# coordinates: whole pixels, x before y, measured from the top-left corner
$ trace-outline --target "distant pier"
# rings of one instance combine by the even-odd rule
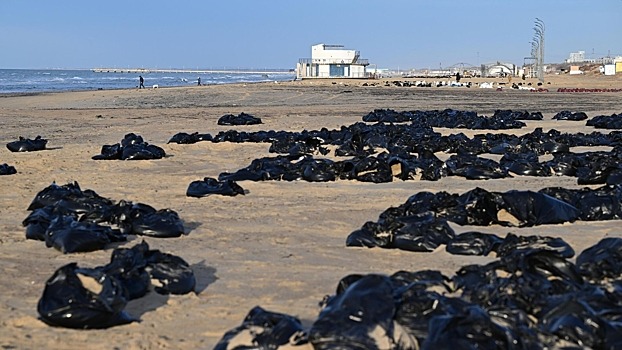
[[[202,69],[159,69],[137,68],[93,68],[92,71],[96,73],[131,73],[135,74],[158,73],[191,73],[200,74],[211,73],[234,74],[285,74],[294,73],[294,70],[282,69],[283,70],[274,69],[270,70],[270,69],[263,70],[259,69]]]

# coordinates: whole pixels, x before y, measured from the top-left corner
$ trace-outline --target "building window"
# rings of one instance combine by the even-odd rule
[[[344,71],[344,66],[342,65],[334,65],[334,64],[329,66],[329,75],[332,77],[343,77],[345,76]]]

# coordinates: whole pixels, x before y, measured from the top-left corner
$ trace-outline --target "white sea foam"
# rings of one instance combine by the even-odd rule
[[[109,89],[132,89],[138,87],[138,76],[142,75],[145,80],[145,84],[150,86],[156,84],[160,87],[187,86],[197,85],[197,77],[201,78],[202,85],[225,84],[242,82],[246,83],[276,80],[292,80],[295,73],[285,74],[269,74],[269,80],[262,74],[240,72],[240,74],[222,73],[200,73],[194,72],[164,73],[153,72],[143,73],[130,73],[110,72],[96,73],[89,70],[28,70],[0,69],[0,93],[60,91]]]

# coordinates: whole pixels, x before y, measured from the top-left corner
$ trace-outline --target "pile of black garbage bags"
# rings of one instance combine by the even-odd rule
[[[152,290],[160,294],[186,294],[194,291],[196,282],[194,274],[188,263],[180,257],[156,250],[151,250],[145,241],[130,248],[118,248],[113,250],[110,262],[106,265],[93,268],[80,267],[74,262],[59,268],[47,281],[37,309],[41,319],[52,326],[83,329],[105,328],[140,321],[123,310],[129,301],[143,297]],[[152,280],[157,281],[155,286]]]
[[[140,235],[156,237],[178,237],[184,234],[184,224],[176,212],[170,209],[162,209],[158,210],[146,204],[122,200],[118,202],[102,197],[92,190],[82,190],[77,182],[60,186],[54,183],[39,192],[28,207],[31,212],[23,222],[26,229],[26,239],[45,241],[47,247],[53,247],[64,253],[85,252],[103,249],[112,242],[121,242],[127,240],[127,235]]]
[[[541,120],[543,115],[539,112],[531,113],[520,111],[498,110],[491,116],[480,116],[477,112],[446,109],[441,111],[437,110],[421,111],[419,110],[398,112],[391,109],[376,109],[363,117],[363,121],[368,122],[387,122],[391,123],[410,122],[414,125],[432,127],[457,128],[462,128],[475,130],[482,129],[490,130],[513,129],[519,129],[527,125],[519,120]]]
[[[217,122],[218,125],[251,125],[262,124],[262,120],[259,118],[249,114],[243,112],[237,115],[231,114],[227,114],[220,117]]]
[[[139,160],[160,159],[166,156],[165,152],[161,147],[145,142],[141,136],[133,133],[127,133],[121,141],[122,142],[112,145],[106,145],[102,146],[101,153],[92,157],[95,160]]]
[[[189,197],[195,197],[200,198],[215,194],[229,196],[245,195],[246,191],[236,182],[232,180],[219,181],[219,180],[209,177],[204,177],[204,180],[197,180],[190,183],[185,194]]]
[[[462,266],[453,276],[447,276],[436,270],[398,271],[391,275],[374,274],[346,276],[339,281],[335,294],[326,297],[320,304],[322,308],[318,316],[307,329],[297,317],[254,307],[240,325],[224,334],[214,349],[288,349],[310,344],[316,349],[400,349],[404,350],[469,349],[622,349],[622,279],[622,238],[606,238],[581,252],[573,263],[574,250],[559,239],[553,240],[538,236],[521,238],[514,236],[513,242],[497,252],[497,258],[489,263]]]
[[[35,139],[24,138],[20,136],[18,140],[10,142],[6,145],[7,149],[13,152],[28,152],[45,150],[48,140],[44,139],[40,136],[36,136]]]
[[[410,197],[405,203],[385,210],[376,222],[370,221],[349,235],[346,240],[346,246],[357,246],[390,248],[421,252],[430,252],[445,244],[447,251],[454,254],[471,255],[486,255],[497,248],[503,241],[494,235],[474,232],[457,235],[448,223],[479,226],[498,225],[510,227],[526,227],[549,224],[559,224],[578,220],[587,221],[613,220],[622,218],[622,185],[606,185],[599,188],[568,189],[559,187],[548,187],[536,192],[513,190],[505,192],[490,192],[478,187],[462,194],[451,194],[443,191],[435,193],[429,192],[420,192]]]
[[[588,126],[592,126],[596,128],[607,129],[622,129],[622,112],[617,114],[596,116],[587,121],[586,124]]]
[[[399,179],[404,181],[417,179],[435,181],[447,176],[459,176],[468,179],[496,179],[517,176],[576,176],[578,184],[617,184],[622,180],[622,133],[613,131],[607,134],[597,132],[569,134],[553,130],[545,132],[540,128],[523,135],[488,133],[468,137],[462,133],[447,135],[432,131],[434,126],[474,128],[469,123],[457,122],[466,118],[507,121],[541,120],[541,112],[499,110],[490,118],[478,117],[475,112],[449,110],[431,111],[398,112],[391,110],[376,110],[363,118],[376,124],[360,122],[334,130],[325,129],[299,132],[275,131],[241,132],[236,130],[222,131],[216,135],[179,133],[170,138],[169,143],[193,143],[202,140],[214,142],[260,142],[271,143],[269,151],[281,155],[256,159],[248,166],[236,172],[221,173],[217,180],[282,180],[331,181],[342,179],[381,183]],[[569,148],[579,146],[610,146],[612,151],[572,153]],[[570,118],[583,112],[561,111],[557,119]],[[316,157],[330,154],[333,147],[335,157],[350,157],[342,161]],[[445,162],[437,157],[438,151],[452,155]],[[503,155],[498,161],[484,155]],[[550,159],[543,161],[539,158],[548,154]],[[439,119],[448,121],[435,123]]]

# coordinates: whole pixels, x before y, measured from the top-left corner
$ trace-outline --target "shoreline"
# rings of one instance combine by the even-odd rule
[[[529,85],[535,88],[549,89],[549,92],[557,92],[556,90],[561,88],[576,89],[622,89],[622,73],[613,76],[595,75],[546,75],[545,83],[539,86],[536,78],[529,78],[524,81],[517,77],[513,77],[511,81],[506,78],[462,78],[461,83],[472,83],[471,89],[477,89],[481,83],[496,83],[498,87],[502,86],[504,90],[511,90],[511,84]],[[355,79],[325,78],[319,79],[288,80],[276,81],[240,82],[213,84],[205,84],[201,86],[158,86],[158,89],[188,89],[227,85],[236,86],[242,86],[252,84],[310,85],[317,86],[342,85],[356,87],[379,87],[396,82],[407,82],[412,83],[425,81],[430,82],[450,82],[455,80],[450,78],[440,78],[432,77],[428,78],[385,77],[374,79],[363,78]],[[14,92],[4,93],[0,92],[0,98],[27,96],[37,96],[43,94],[52,94],[82,92],[119,91],[141,90],[136,87],[119,88],[83,90],[79,89],[58,91]],[[419,87],[412,86],[404,88],[421,89],[463,89],[465,86]],[[146,87],[142,90],[152,90],[152,87]]]

